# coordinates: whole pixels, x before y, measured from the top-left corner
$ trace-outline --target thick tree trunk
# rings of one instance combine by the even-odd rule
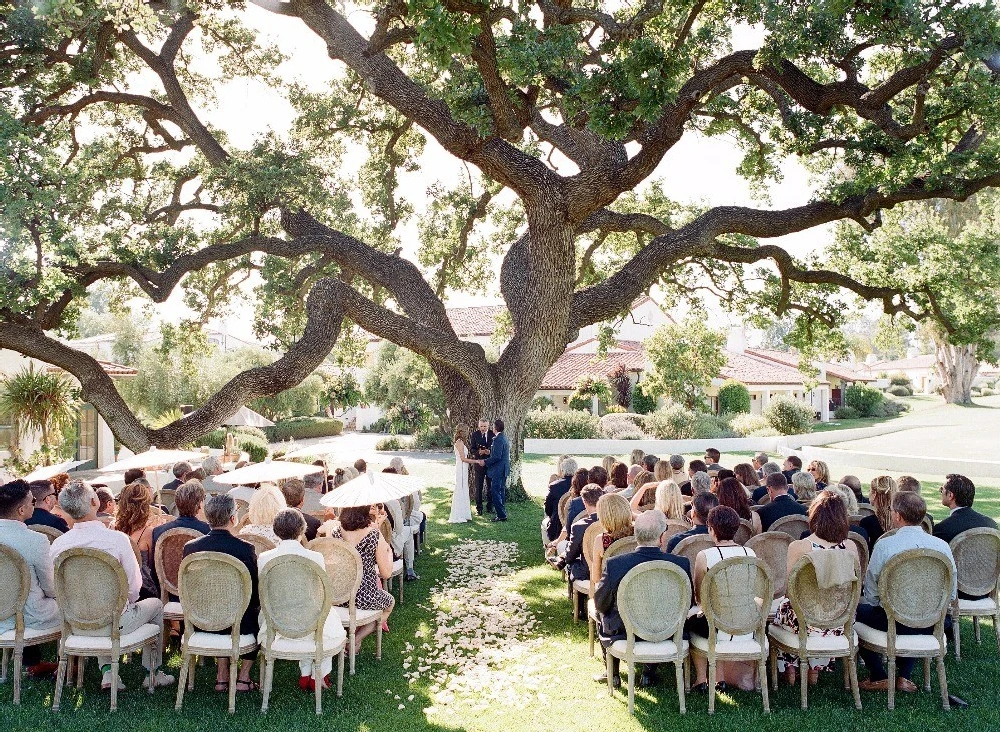
[[[971,388],[979,369],[979,362],[977,356],[977,347],[973,345],[956,346],[939,340],[936,345],[936,368],[941,383],[943,395],[947,403],[962,404],[971,404]]]

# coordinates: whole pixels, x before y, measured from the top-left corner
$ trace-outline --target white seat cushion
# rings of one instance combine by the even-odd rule
[[[590,590],[590,580],[574,580],[573,585],[574,591],[583,594],[589,594]]]
[[[404,565],[402,559],[398,559],[393,562],[392,571],[393,575],[403,572]]]
[[[773,600],[771,604],[770,611],[770,616],[774,616],[779,609],[784,599],[780,597]]]
[[[671,640],[657,642],[636,641],[633,648],[633,657],[635,661],[642,663],[652,663],[667,660],[671,660],[677,657],[677,645]],[[618,640],[613,643],[610,649],[613,655],[624,658],[627,650],[627,640]],[[681,656],[687,655],[689,644],[686,640],[682,642]]]
[[[598,616],[595,603],[593,599],[588,599],[587,606],[588,616],[596,620]]]
[[[55,625],[45,628],[35,628],[28,626],[25,627],[24,638],[26,643],[30,643],[35,639],[61,635],[62,625]],[[13,644],[15,640],[15,629],[0,633],[0,643],[8,643]]]
[[[356,612],[356,624],[360,626],[368,624],[380,618],[382,611],[378,610],[366,610],[358,609]],[[349,611],[347,607],[334,607],[343,625],[348,626],[350,622]]]
[[[184,611],[180,602],[176,601],[165,603],[163,610],[164,617],[168,619],[180,619],[184,617]]]
[[[189,647],[193,653],[197,650],[214,651],[229,651],[232,646],[231,635],[227,634],[204,632],[195,632],[190,636]],[[247,652],[243,649],[250,650],[257,645],[255,636],[251,634],[240,634],[239,639],[239,645],[241,652]]]
[[[959,599],[959,609],[960,613],[968,612],[973,613],[994,614],[997,610],[997,606],[991,598],[988,597],[976,600],[964,599]]]
[[[916,652],[934,652],[940,649],[937,639],[932,635],[896,635],[896,649],[903,656],[905,651]],[[887,648],[887,633],[861,623],[855,623],[854,627],[861,640],[879,648]]]
[[[277,635],[270,649],[275,653],[285,655],[298,655],[310,657],[315,654],[315,645],[312,637],[297,639],[290,639]],[[324,636],[324,656],[333,656],[338,654],[344,647],[346,640],[346,634],[342,635],[332,635]]]
[[[110,636],[87,636],[74,634],[65,639],[65,648],[70,654],[103,651],[111,652],[112,646]],[[120,636],[120,647],[125,648],[139,645],[159,635],[161,631],[161,626],[152,624],[144,624],[132,632]]]
[[[716,652],[720,655],[732,654],[747,655],[759,655],[761,652],[760,644],[752,638],[742,639],[734,640],[717,640],[716,645]],[[704,654],[708,653],[709,646],[708,639],[693,633],[690,638],[690,642],[693,647]],[[765,636],[765,652],[768,647],[767,640]]]
[[[848,651],[850,647],[846,636],[840,635],[817,636],[809,635],[807,639],[807,650],[812,651],[835,652]],[[768,633],[775,641],[792,648],[799,648],[799,636],[783,625],[769,625]],[[856,632],[854,640],[856,646],[859,640]]]

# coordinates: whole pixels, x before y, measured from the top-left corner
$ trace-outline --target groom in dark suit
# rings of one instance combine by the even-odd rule
[[[507,521],[507,514],[505,508],[505,500],[506,486],[510,471],[510,444],[504,431],[505,427],[503,420],[498,418],[494,424],[496,435],[492,443],[490,454],[484,461],[486,476],[490,481],[490,488],[493,505],[496,511],[495,521]]]
[[[493,430],[489,428],[489,422],[485,419],[480,419],[477,430],[472,433],[470,441],[470,457],[482,460],[489,456],[495,434]],[[486,480],[486,468],[476,463],[473,467],[474,480],[473,487],[475,501],[478,515],[483,515],[483,499],[485,494],[487,514],[492,512],[492,498],[489,485]]]

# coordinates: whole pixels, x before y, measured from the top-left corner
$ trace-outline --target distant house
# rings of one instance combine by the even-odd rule
[[[86,353],[96,358],[112,358],[116,335],[112,333],[106,333],[89,337],[66,341],[67,345],[75,349]],[[229,333],[224,329],[205,327],[204,332],[208,344],[214,347],[217,351],[225,353],[244,348],[262,348],[261,342],[240,338]],[[143,335],[143,344],[156,344],[160,342],[161,337],[158,332],[150,331]]]
[[[903,374],[909,378],[912,384],[914,393],[925,394],[933,394],[940,383],[936,367],[937,357],[933,354],[920,354],[912,353],[903,359],[886,360],[878,361],[871,355],[864,365],[865,372],[873,379],[879,380],[899,374]]]
[[[636,384],[647,367],[645,355],[642,345],[639,341],[618,340],[608,350],[606,354],[597,357],[598,343],[595,337],[569,345],[566,350],[549,369],[543,379],[536,396],[550,399],[557,410],[569,410],[569,402],[579,380],[585,376],[608,377],[622,365],[629,374],[631,387]]]

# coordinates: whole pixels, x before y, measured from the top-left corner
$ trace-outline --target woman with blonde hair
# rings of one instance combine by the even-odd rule
[[[617,458],[613,456],[607,455],[602,459],[602,465],[609,475],[611,475],[613,466],[619,462]]]
[[[829,468],[825,462],[817,460],[813,460],[808,464],[807,472],[812,476],[815,481],[817,490],[824,490],[831,482]]]
[[[249,502],[247,517],[249,522],[240,532],[240,536],[253,535],[261,536],[270,540],[277,546],[281,540],[275,533],[273,529],[273,522],[278,513],[287,507],[283,494],[274,484],[264,484],[256,490]]]
[[[636,448],[631,451],[630,456],[630,465],[641,465],[644,457],[645,457],[645,453],[643,450]]]
[[[633,516],[628,501],[617,492],[603,495],[597,502],[597,512],[598,520],[604,530],[602,534],[595,538],[595,571],[606,549],[617,540],[633,535]],[[594,579],[595,583],[599,576]]]
[[[672,469],[668,460],[661,460],[656,461],[653,472],[654,474],[654,478],[658,483],[668,479],[672,479],[673,473]]]
[[[150,487],[144,482],[135,482],[124,487],[117,500],[117,508],[114,521],[114,529],[128,535],[134,550],[139,552],[141,580],[140,599],[159,597],[159,590],[153,578],[152,535],[153,529],[174,519],[152,507],[153,496]]]
[[[670,478],[659,482],[655,490],[655,501],[654,508],[662,512],[668,520],[686,520],[684,510],[684,498],[677,484]]]
[[[883,475],[872,479],[870,486],[869,499],[874,510],[874,514],[864,517],[859,524],[868,533],[869,551],[873,549],[875,543],[884,533],[892,528],[891,513],[892,500],[898,489],[896,481],[888,475]]]
[[[456,478],[450,515],[448,523],[464,523],[472,520],[470,491],[469,484],[469,466],[473,464],[479,464],[483,462],[469,457],[468,452],[470,429],[467,424],[458,424],[455,429],[453,440],[454,452],[456,460]]]
[[[405,466],[401,457],[397,456],[391,459],[390,463],[390,467],[394,469],[396,474],[403,475],[409,475],[408,471]]]
[[[817,484],[810,473],[802,471],[798,471],[792,475],[791,483],[798,501],[803,504],[808,504],[817,496]]]

